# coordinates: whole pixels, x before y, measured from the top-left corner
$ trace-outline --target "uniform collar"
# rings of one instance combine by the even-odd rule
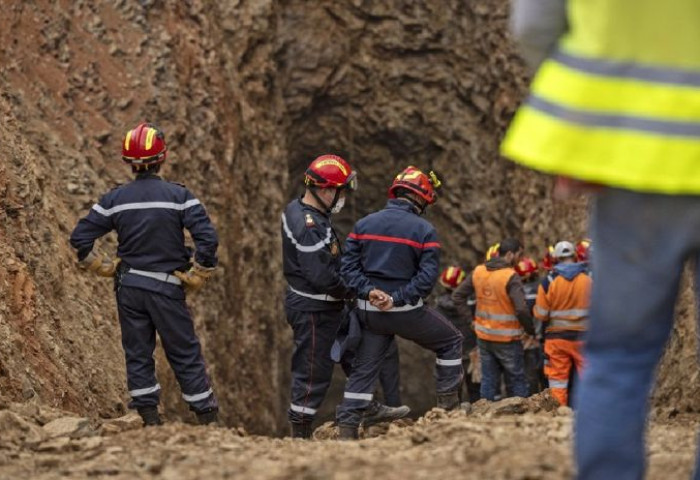
[[[311,205],[304,203],[302,200],[303,197],[301,197],[297,199],[302,208],[309,209],[320,214],[327,218],[329,218],[329,216],[326,212],[319,209]]]
[[[389,199],[385,207],[387,209],[394,209],[403,210],[412,213],[416,214],[415,207],[410,203],[404,200],[396,199]]]
[[[162,177],[154,173],[140,173],[142,174],[138,174],[135,178],[135,180],[139,180],[152,179],[162,180]]]

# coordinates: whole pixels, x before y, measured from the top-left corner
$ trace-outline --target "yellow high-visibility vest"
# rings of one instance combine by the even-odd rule
[[[531,86],[531,95],[517,112],[501,147],[502,154],[526,166],[550,173],[632,190],[673,194],[700,194],[700,0],[568,0],[569,32],[561,38],[556,51],[540,67]]]

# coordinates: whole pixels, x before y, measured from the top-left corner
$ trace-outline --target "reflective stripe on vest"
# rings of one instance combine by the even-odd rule
[[[559,319],[553,318],[548,322],[546,331],[561,330],[561,329],[568,330],[586,330],[589,322],[585,319],[577,320],[569,320]]]
[[[568,0],[570,30],[560,41],[558,51],[541,66],[532,84],[532,95],[518,112],[502,146],[502,153],[520,163],[547,172],[632,190],[673,194],[700,194],[700,46],[700,3],[695,0],[675,0],[669,5],[653,0]]]
[[[472,279],[476,295],[476,311],[474,315],[475,332],[478,338],[489,341],[498,342],[509,342],[519,340],[523,331],[515,313],[514,307],[506,289],[508,283],[515,272],[512,268],[506,268],[490,271],[482,264],[473,271]]]

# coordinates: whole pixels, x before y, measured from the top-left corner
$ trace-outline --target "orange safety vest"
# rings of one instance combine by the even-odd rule
[[[514,268],[506,268],[495,270],[488,270],[485,265],[479,265],[473,272],[472,281],[476,294],[476,311],[474,317],[475,331],[478,338],[489,341],[498,342],[505,342],[520,341],[523,331],[520,323],[517,318],[514,306],[507,292],[507,285],[512,276],[516,274]]]
[[[587,274],[583,273],[570,280],[560,275],[552,280],[546,292],[541,284],[538,288],[538,292],[535,306],[533,311],[536,318],[546,323],[545,332],[577,331],[581,332],[587,330],[592,280]]]

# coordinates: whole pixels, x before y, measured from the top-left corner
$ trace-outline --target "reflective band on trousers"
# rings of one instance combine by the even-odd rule
[[[517,336],[521,335],[524,332],[520,329],[491,329],[475,323],[475,330],[479,331],[479,332],[491,335],[508,337]]]
[[[164,282],[176,285],[181,285],[182,283],[180,279],[172,275],[162,272],[153,272],[141,270],[130,268],[127,273],[129,273],[145,277],[152,278]]]
[[[436,358],[436,364],[442,366],[458,366],[462,365],[462,359],[444,359]]]
[[[662,120],[645,118],[628,114],[616,114],[597,111],[587,111],[551,102],[533,93],[526,103],[532,108],[570,123],[592,127],[602,127],[616,129],[632,130],[663,135],[696,138],[700,138],[700,122],[672,120]]]
[[[548,324],[548,327],[565,328],[573,328],[577,327],[581,328],[586,328],[588,324],[587,320],[573,320],[555,319],[551,319]]]
[[[290,404],[290,410],[300,413],[310,415],[314,415],[318,412],[317,411],[316,409],[300,406],[294,404]]]
[[[135,397],[147,395],[158,391],[162,388],[161,387],[157,382],[157,384],[151,387],[144,388],[131,390],[130,389],[129,393],[131,397]]]
[[[348,399],[372,401],[373,397],[373,394],[362,393],[344,392],[344,398]]]
[[[387,311],[383,311],[376,307],[370,304],[370,302],[365,300],[357,300],[357,306],[360,310],[367,311],[377,312],[392,313],[409,311],[421,308],[424,304],[422,299],[419,299],[418,303],[415,305],[406,304],[406,305],[399,307],[394,307]]]
[[[183,393],[182,394],[183,399],[188,402],[194,402],[206,399],[207,398],[213,394],[213,390],[214,389],[210,388],[208,390],[202,393],[191,395],[190,395]]]
[[[557,380],[549,378],[548,381],[550,389],[551,388],[557,388],[564,389],[568,388],[568,380]]]
[[[494,314],[482,311],[476,311],[474,316],[479,317],[483,319],[497,321],[518,321],[517,316],[509,314]]]
[[[332,302],[338,302],[343,300],[339,299],[330,295],[324,294],[313,294],[299,291],[289,286],[289,290],[294,293],[301,296],[312,299],[321,301]]]

